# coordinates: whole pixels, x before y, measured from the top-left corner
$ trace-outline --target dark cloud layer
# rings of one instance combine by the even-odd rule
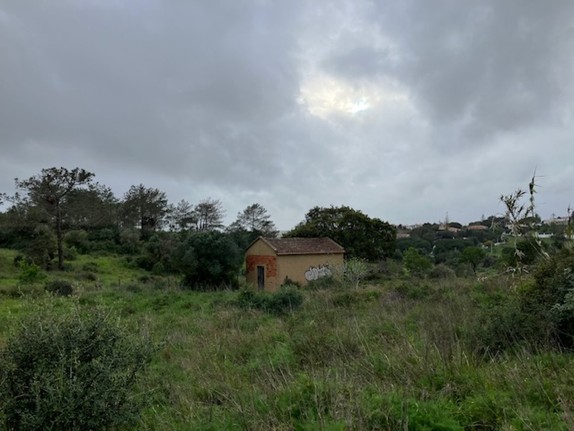
[[[144,183],[167,191],[173,202],[183,198],[193,202],[209,196],[223,200],[230,217],[255,200],[267,207],[281,228],[290,228],[314,205],[347,204],[394,223],[433,221],[445,216],[465,222],[499,210],[497,196],[525,185],[535,168],[541,175],[542,215],[564,212],[570,200],[569,184],[574,180],[572,134],[574,3],[564,0],[549,3],[517,0],[456,2],[441,0],[427,4],[411,0],[376,2],[342,0],[275,2],[260,0],[197,2],[155,0],[30,2],[0,1],[0,191],[13,191],[13,177],[27,177],[48,166],[80,166],[92,170],[120,196],[132,184]]]

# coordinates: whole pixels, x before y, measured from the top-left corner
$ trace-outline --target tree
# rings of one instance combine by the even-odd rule
[[[175,231],[184,231],[189,229],[197,224],[197,218],[192,205],[188,202],[183,199],[175,206],[171,205],[168,217],[168,221],[170,230]]]
[[[278,232],[267,211],[263,206],[258,203],[254,203],[254,204],[247,206],[243,211],[238,213],[236,221],[230,226],[230,230],[243,230],[254,234],[269,237],[276,237]]]
[[[176,266],[184,275],[183,284],[190,288],[200,290],[215,288],[222,286],[235,286],[242,260],[242,254],[233,240],[226,234],[215,231],[209,232],[196,232],[189,234],[185,241],[181,244],[177,252],[177,262]]]
[[[66,199],[64,207],[64,216],[66,224],[75,229],[90,229],[108,227],[117,225],[117,214],[119,203],[117,199],[110,188],[99,183],[91,183],[85,188],[72,190]]]
[[[477,267],[482,263],[486,255],[483,249],[475,246],[465,248],[462,252],[461,259],[462,262],[467,263],[471,265],[474,273],[476,274]]]
[[[221,229],[223,226],[223,218],[225,214],[221,201],[208,198],[198,203],[195,207],[194,212],[196,223],[196,229],[199,231],[211,231]]]
[[[137,186],[132,186],[124,196],[122,207],[124,222],[128,227],[134,227],[139,228],[142,237],[148,237],[157,229],[161,227],[169,209],[166,194],[155,188],[148,188],[141,184]]]
[[[305,215],[305,220],[284,236],[291,237],[329,237],[344,247],[348,257],[362,258],[371,261],[382,259],[391,256],[395,249],[396,229],[388,223],[376,218],[371,218],[359,211],[346,206],[336,207],[326,208],[314,207]]]
[[[75,168],[71,170],[61,167],[60,168],[52,167],[53,168],[43,169],[40,174],[21,181],[16,178],[16,186],[21,189],[25,190],[31,203],[45,211],[47,215],[51,218],[55,227],[57,246],[58,268],[63,269],[64,258],[63,241],[64,236],[63,221],[64,216],[63,209],[63,205],[68,195],[82,186],[89,184],[93,178],[94,174],[83,169]]]

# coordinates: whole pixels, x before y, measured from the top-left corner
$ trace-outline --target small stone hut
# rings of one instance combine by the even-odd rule
[[[259,237],[246,249],[246,280],[259,289],[269,291],[274,291],[288,279],[303,285],[322,276],[331,275],[333,269],[343,265],[345,249],[329,238],[267,238]]]

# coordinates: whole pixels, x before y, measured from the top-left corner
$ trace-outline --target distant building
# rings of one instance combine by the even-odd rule
[[[461,228],[457,227],[458,226],[453,226],[449,224],[441,223],[439,226],[438,230],[441,231],[451,232],[456,233],[460,232]]]
[[[486,230],[490,229],[486,226],[481,224],[479,224],[468,225],[467,229],[473,231]]]
[[[546,224],[567,225],[568,225],[569,219],[571,219],[567,216],[563,216],[565,217],[554,217],[545,221]]]
[[[311,281],[321,277],[331,275],[334,269],[343,266],[345,249],[329,238],[268,238],[258,237],[247,249],[245,254],[246,264],[246,281],[261,290],[274,291],[288,279],[304,285]]]
[[[408,238],[411,236],[410,231],[402,229],[403,230],[397,230],[396,235],[396,239]]]

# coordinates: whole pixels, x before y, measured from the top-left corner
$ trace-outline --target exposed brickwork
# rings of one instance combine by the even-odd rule
[[[255,255],[247,255],[246,258],[246,266],[247,272],[255,271],[257,266],[266,266],[266,277],[277,277],[277,260],[275,256]]]

